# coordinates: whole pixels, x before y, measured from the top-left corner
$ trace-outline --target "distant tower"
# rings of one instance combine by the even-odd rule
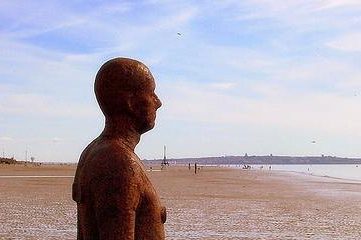
[[[166,154],[166,147],[164,144],[164,155],[163,159],[161,163],[161,169],[162,169],[167,165],[169,165],[169,162],[167,161]]]

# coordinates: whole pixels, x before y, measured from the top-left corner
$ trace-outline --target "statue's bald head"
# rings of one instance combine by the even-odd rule
[[[110,117],[115,115],[127,113],[128,110],[127,105],[127,100],[143,90],[149,88],[150,83],[154,85],[154,80],[148,68],[142,63],[133,59],[123,58],[116,58],[106,62],[100,69],[97,74],[94,87],[97,100],[102,110],[106,117]]]

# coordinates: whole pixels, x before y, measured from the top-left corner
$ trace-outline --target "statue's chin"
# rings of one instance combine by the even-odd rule
[[[140,129],[139,127],[139,132],[142,134],[154,128],[155,124],[154,120],[153,122],[148,123],[144,124]]]

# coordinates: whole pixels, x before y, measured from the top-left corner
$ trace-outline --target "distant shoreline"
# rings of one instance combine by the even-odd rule
[[[166,159],[171,164],[189,164],[189,163],[193,164],[195,163],[205,165],[274,165],[297,164],[357,164],[361,164],[361,158],[345,158],[330,156],[304,156],[300,157],[286,156],[278,156],[268,155],[266,156],[233,156],[211,157],[189,158],[178,158]],[[156,159],[154,160],[142,160],[146,164],[161,164],[162,159]]]
[[[171,164],[193,164],[195,163],[203,165],[276,165],[297,164],[301,165],[306,164],[361,164],[361,158],[351,158],[331,156],[283,156],[265,155],[260,156],[227,156],[215,157],[181,158],[171,158],[166,160]],[[0,158],[0,164],[10,164],[37,165],[41,164],[50,165],[76,165],[78,161],[74,162],[37,162],[23,161],[17,160],[13,158]],[[164,159],[155,159],[153,160],[143,159],[142,162],[147,165],[150,164],[160,165]]]

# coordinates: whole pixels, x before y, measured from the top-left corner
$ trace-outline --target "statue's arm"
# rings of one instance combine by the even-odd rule
[[[93,204],[99,231],[100,239],[105,240],[109,239],[116,240],[134,240],[135,232],[135,227],[136,209],[138,205],[140,195],[138,185],[131,174],[125,173],[121,175],[111,176],[107,176],[93,182],[92,186]]]

